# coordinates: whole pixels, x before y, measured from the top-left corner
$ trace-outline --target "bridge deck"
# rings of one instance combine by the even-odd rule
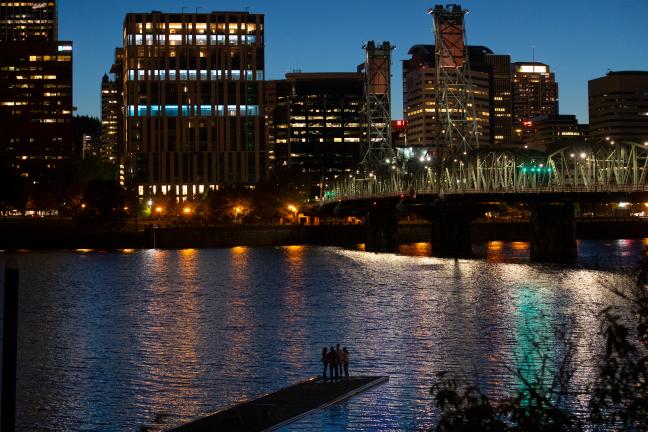
[[[172,429],[168,432],[237,431],[256,431],[273,430],[297,420],[316,410],[324,408],[351,397],[381,383],[388,381],[388,377],[368,376],[364,377],[353,377],[348,380],[341,380],[337,382],[325,382],[318,378],[313,378],[277,391],[237,405],[196,420],[190,423]]]

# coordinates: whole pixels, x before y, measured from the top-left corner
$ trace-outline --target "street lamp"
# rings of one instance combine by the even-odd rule
[[[298,208],[297,207],[293,205],[289,205],[288,208],[288,210],[292,212],[294,215],[293,214],[294,221],[297,221],[298,212]]]

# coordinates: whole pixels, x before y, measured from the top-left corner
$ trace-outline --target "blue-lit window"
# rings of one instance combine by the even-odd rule
[[[201,70],[200,73],[200,79],[203,80],[208,80],[208,71],[205,70]]]
[[[200,108],[200,115],[203,116],[211,116],[212,114],[212,106],[210,105],[201,105]]]
[[[185,117],[190,116],[190,107],[187,105],[183,105],[182,108],[182,116]]]
[[[182,80],[187,80],[188,76],[188,71],[186,70],[180,70],[179,73],[179,79]]]
[[[207,36],[205,35],[196,35],[196,44],[199,45],[207,45]]]
[[[166,71],[164,70],[159,70],[159,76],[160,80],[165,80],[166,78]]]
[[[154,46],[154,35],[150,34],[146,34],[145,37],[146,45],[152,46],[153,44]]]
[[[256,42],[256,36],[254,35],[249,35],[245,36],[242,36],[246,38],[246,43],[249,44],[255,44]]]
[[[197,70],[188,70],[188,76],[190,80],[196,80],[197,78]]]
[[[159,106],[151,106],[150,109],[150,114],[152,117],[156,117],[160,115],[161,107]]]
[[[246,109],[247,116],[258,116],[259,114],[259,107],[256,105],[248,105],[247,104]]]
[[[237,45],[239,42],[239,36],[237,35],[229,35],[229,43],[233,45]]]
[[[253,78],[253,71],[249,70],[246,70],[245,73],[245,79],[248,80],[252,80]]]
[[[256,72],[256,80],[261,81],[265,80],[264,79],[264,71],[262,70]]]
[[[175,70],[170,70],[169,73],[169,80],[176,80],[176,75],[177,75]]]
[[[135,113],[135,109],[134,106],[130,105],[128,107],[128,116],[130,117],[134,117]]]
[[[130,80],[134,80],[135,78],[135,71],[133,70],[129,70],[128,73],[128,79]]]
[[[217,108],[217,115],[222,117],[223,115],[224,117],[224,105],[218,105]]]
[[[224,45],[225,43],[225,35],[211,35],[210,40],[210,44],[213,45]]]
[[[166,35],[159,35],[157,36],[158,42],[158,44],[162,45],[166,45]]]
[[[234,80],[240,80],[241,76],[241,72],[238,70],[232,70],[231,73],[231,79]]]
[[[144,80],[145,78],[145,71],[143,70],[138,70],[138,79],[140,80]]]
[[[166,105],[165,108],[165,115],[169,117],[177,117],[179,112],[178,107],[177,105]]]
[[[135,36],[135,45],[142,45],[142,35],[138,34],[136,35]]]
[[[236,105],[229,105],[227,106],[228,116],[236,116],[237,114],[237,109]]]
[[[142,117],[146,116],[148,111],[148,107],[146,106],[138,106],[137,112],[138,117]]]

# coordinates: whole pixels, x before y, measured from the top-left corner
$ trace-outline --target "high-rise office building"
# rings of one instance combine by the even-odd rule
[[[587,138],[587,126],[579,124],[575,115],[552,115],[533,118],[525,122],[524,128],[523,141],[524,148],[545,151],[554,151],[567,145],[580,144],[584,143]]]
[[[407,123],[407,131],[408,145],[412,147],[420,147],[424,150],[435,147],[435,143],[437,131],[436,108],[436,92],[435,85],[436,81],[435,50],[435,45],[414,45],[409,52],[410,58],[403,61],[403,90],[404,112]],[[486,63],[485,57],[492,54],[491,50],[482,46],[467,46],[470,68],[469,77],[472,83],[472,93],[475,105],[474,109],[477,122],[477,130],[480,147],[491,147],[491,113],[492,99],[491,94],[492,66]],[[468,113],[467,119],[472,121],[472,113]]]
[[[484,57],[484,62],[491,67],[490,71],[490,82],[491,86],[490,90],[491,100],[490,123],[491,146],[495,148],[504,148],[511,147],[513,143],[512,110],[512,83],[510,55],[505,55],[491,54],[487,53]]]
[[[66,160],[74,156],[74,144],[72,130],[72,42],[56,41],[56,7],[54,2],[0,2],[0,125],[0,161],[5,169],[12,169],[19,175],[37,180],[52,173]]]
[[[58,35],[57,26],[57,7],[55,1],[25,1],[15,2],[0,1],[0,42],[10,42],[37,39],[53,41],[57,40]]]
[[[354,173],[359,166],[362,143],[366,138],[366,118],[363,110],[365,102],[364,87],[364,74],[360,73],[289,73],[284,80],[266,82],[266,117],[267,137],[270,148],[270,168],[276,179],[284,184],[289,184],[301,191],[309,200],[320,196],[320,184],[326,180]]]
[[[531,118],[558,115],[558,85],[555,79],[555,74],[551,72],[548,65],[536,62],[516,62],[511,65],[512,69],[512,84],[514,125],[517,133],[517,137],[520,138],[520,126]]]
[[[125,122],[125,153],[130,183],[140,197],[159,194],[171,194],[184,199],[224,184],[254,184],[263,179],[266,169],[266,156],[263,111],[264,49],[264,15],[242,12],[216,12],[200,14],[153,13],[127,14],[124,25],[124,57],[123,62]]]
[[[101,135],[100,140],[102,149],[101,154],[104,155],[108,162],[116,164],[119,160],[118,158],[120,146],[120,135],[119,120],[122,114],[121,109],[121,93],[116,79],[111,79],[108,74],[104,74],[101,85]]]
[[[609,72],[606,76],[588,81],[589,103],[590,133],[593,141],[605,140],[621,142],[625,141],[648,145],[648,71],[619,71]]]

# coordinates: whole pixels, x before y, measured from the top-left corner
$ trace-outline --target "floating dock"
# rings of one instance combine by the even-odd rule
[[[365,391],[372,387],[388,381],[388,377],[366,376],[360,376],[327,383],[320,378],[313,378],[272,393],[266,394],[175,428],[169,430],[169,432],[236,431],[270,431],[286,425],[304,417],[317,410],[325,408]]]

